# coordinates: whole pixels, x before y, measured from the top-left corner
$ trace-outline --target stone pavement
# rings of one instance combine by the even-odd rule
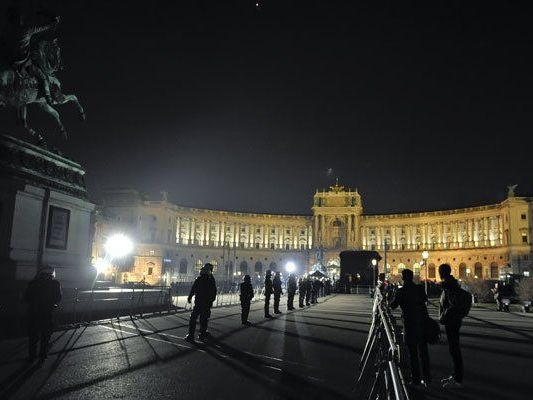
[[[0,342],[0,398],[27,399],[147,399],[179,398],[184,399],[231,399],[245,397],[249,399],[353,399],[357,396],[352,391],[362,349],[366,339],[370,321],[370,298],[362,295],[335,295],[321,300],[320,304],[289,312],[270,320],[264,320],[261,303],[253,304],[250,316],[253,326],[244,328],[240,323],[240,309],[237,305],[212,309],[210,331],[215,339],[209,344],[190,344],[182,339],[187,332],[188,312],[134,320],[111,321],[55,333],[51,353],[44,366],[29,365],[25,362],[26,344],[22,339]],[[533,321],[531,314],[500,313],[476,307],[465,321],[463,340],[466,385],[462,391],[444,391],[435,384],[426,391],[414,394],[413,399],[525,399],[533,390],[533,385],[526,375],[531,373],[533,354]],[[450,362],[446,345],[437,345],[430,348],[435,379],[449,374]]]

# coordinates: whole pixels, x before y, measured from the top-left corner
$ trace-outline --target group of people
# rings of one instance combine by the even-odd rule
[[[428,347],[428,332],[431,327],[431,321],[426,307],[428,299],[423,286],[415,284],[413,280],[414,275],[412,270],[404,269],[402,273],[403,286],[395,291],[394,297],[389,306],[393,309],[400,307],[402,311],[406,346],[408,350],[411,366],[412,384],[427,386],[432,380]],[[464,304],[469,298],[465,299],[458,281],[451,275],[451,268],[449,264],[443,264],[438,267],[442,291],[439,307],[439,321],[445,328],[450,353],[453,363],[453,374],[441,380],[442,386],[446,388],[461,388],[463,381],[463,361],[460,346],[460,330],[463,318],[468,314],[469,304]]]
[[[195,297],[195,302],[189,322],[189,332],[184,339],[193,342],[198,316],[200,320],[199,340],[205,340],[210,336],[207,330],[211,307],[217,295],[216,283],[213,274],[213,265],[207,263],[200,271],[200,276],[196,278],[190,291],[188,298],[190,304]],[[327,280],[321,280],[307,276],[303,276],[298,280],[295,274],[291,273],[288,277],[286,285],[287,297],[287,310],[295,310],[294,304],[296,293],[299,292],[298,304],[300,308],[317,303],[319,297],[331,294],[331,282]],[[272,318],[270,302],[273,296],[273,314],[282,314],[280,303],[283,292],[283,287],[281,273],[277,270],[273,276],[272,271],[267,270],[265,274],[264,287],[264,318]],[[241,308],[241,324],[250,326],[251,322],[248,319],[251,303],[255,295],[250,275],[244,275],[243,280],[239,287]]]

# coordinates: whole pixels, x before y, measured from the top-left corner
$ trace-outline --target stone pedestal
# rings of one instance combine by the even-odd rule
[[[94,269],[90,264],[91,222],[94,205],[88,201],[84,178],[85,172],[79,164],[67,158],[7,135],[0,135],[0,288],[2,292],[0,298],[4,302],[8,292],[16,291],[19,297],[27,282],[32,279],[41,265],[50,264],[56,268],[56,276],[64,288],[89,287],[94,276]]]

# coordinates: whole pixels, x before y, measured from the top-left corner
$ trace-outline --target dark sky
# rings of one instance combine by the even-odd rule
[[[404,212],[469,206],[502,201],[508,184],[519,183],[518,194],[533,194],[532,148],[529,142],[533,130],[532,99],[533,82],[531,12],[514,3],[501,1],[493,7],[487,2],[425,2],[425,7],[410,8],[403,2],[319,1],[262,0],[258,9],[253,1],[89,1],[38,2],[63,17],[58,31],[66,69],[59,74],[65,93],[76,93],[87,110],[87,122],[78,122],[73,106],[59,107],[72,139],[51,141],[85,166],[91,198],[98,200],[103,189],[111,187],[133,187],[156,197],[164,189],[175,203],[205,208],[282,213],[309,213],[314,189],[328,186],[334,178],[326,176],[326,170],[332,167],[343,185],[360,188],[366,213]],[[29,111],[32,123],[56,135],[49,118],[34,108]],[[12,110],[0,110],[0,120],[7,131],[14,132]]]

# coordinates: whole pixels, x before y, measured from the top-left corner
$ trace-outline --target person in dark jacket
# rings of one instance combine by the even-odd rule
[[[265,274],[264,289],[265,300],[264,309],[265,318],[272,318],[269,311],[270,301],[271,296],[273,293],[273,285],[271,277],[271,271],[267,270]]]
[[[431,377],[428,347],[425,332],[426,321],[429,317],[426,306],[427,298],[423,286],[417,285],[413,282],[413,272],[408,269],[403,269],[402,274],[404,286],[397,291],[390,307],[395,310],[400,305],[402,312],[405,335],[405,342],[409,352],[413,385],[426,385],[431,382]],[[419,357],[422,363],[422,368],[423,380],[421,380]]]
[[[439,275],[442,281],[441,285],[442,289],[439,311],[440,321],[445,327],[449,347],[449,351],[453,361],[454,371],[453,375],[442,380],[443,387],[448,388],[461,388],[463,380],[463,361],[460,346],[460,330],[462,318],[454,308],[453,302],[451,300],[461,287],[458,282],[451,273],[451,268],[449,264],[441,264],[439,267]]]
[[[306,279],[306,296],[305,300],[306,302],[306,306],[310,306],[312,297],[313,295],[313,283],[312,278],[308,276]]]
[[[30,361],[36,360],[37,352],[37,345],[40,340],[40,347],[39,358],[42,363],[47,357],[49,342],[53,329],[53,320],[52,316],[54,308],[56,307],[62,296],[60,283],[54,279],[54,268],[51,266],[45,266],[39,270],[35,278],[29,282],[24,299],[28,306],[28,326],[29,348],[29,357]]]
[[[274,302],[274,313],[276,314],[280,314],[283,313],[279,310],[280,300],[281,295],[283,294],[282,289],[281,275],[279,271],[276,271],[275,276],[273,280]]]
[[[304,301],[306,296],[306,292],[307,284],[305,276],[300,277],[300,278],[298,282],[299,298],[299,307],[302,308],[304,307]]]
[[[295,309],[294,304],[294,298],[296,293],[297,287],[297,282],[296,277],[295,275],[291,273],[288,278],[287,287],[287,292],[288,296],[287,301],[287,309],[289,310],[293,310]]]
[[[200,271],[200,276],[197,277],[190,291],[188,298],[188,303],[191,303],[193,295],[195,299],[194,307],[192,311],[189,323],[189,333],[184,339],[188,341],[194,342],[194,336],[198,317],[200,317],[200,333],[198,339],[203,341],[209,337],[208,329],[208,320],[211,314],[210,310],[217,294],[216,282],[212,274],[213,269],[213,265],[207,262]]]
[[[250,309],[251,301],[254,297],[254,293],[253,288],[251,283],[251,279],[250,275],[244,275],[243,281],[240,285],[240,291],[241,313],[241,321],[243,325],[248,325],[252,324],[248,321],[248,317]]]

